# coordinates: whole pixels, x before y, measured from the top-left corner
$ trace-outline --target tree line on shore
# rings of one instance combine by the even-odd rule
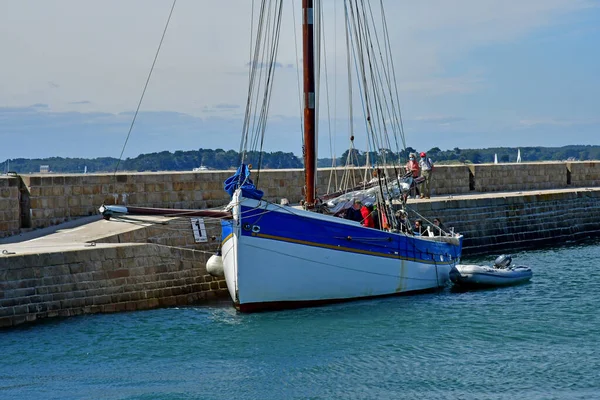
[[[119,164],[116,158],[106,157],[89,159],[83,158],[69,158],[55,157],[39,159],[27,159],[23,158],[6,160],[0,164],[0,173],[13,172],[21,174],[40,172],[41,165],[49,166],[49,172],[62,173],[81,173],[114,172],[117,166],[119,172],[126,171],[138,172],[151,171],[191,171],[202,166],[208,169],[220,170],[235,169],[241,162],[240,154],[234,150],[202,149],[196,150],[171,152],[167,151],[145,154],[123,160]],[[561,147],[541,147],[466,149],[441,150],[437,146],[425,152],[438,164],[475,163],[493,163],[496,157],[499,163],[516,162],[519,151],[523,161],[600,160],[600,146],[582,145],[573,145]],[[410,153],[420,153],[415,149],[410,147],[398,153],[388,150],[379,153],[348,149],[338,159],[324,158],[318,160],[318,168],[347,165],[364,166],[368,162],[372,164],[384,154],[388,163],[398,162],[402,164],[406,162]],[[265,169],[303,168],[303,159],[291,153],[277,152],[249,153],[244,162],[260,165]]]

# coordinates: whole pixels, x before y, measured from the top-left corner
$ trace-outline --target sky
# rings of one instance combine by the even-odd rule
[[[423,152],[429,149],[583,145],[600,145],[600,0],[392,0],[385,3],[407,145]],[[58,157],[119,157],[171,9],[172,0],[93,1],[89,0],[0,0],[0,159]],[[178,0],[123,157],[134,157],[142,153],[217,148],[239,150],[247,92],[252,2],[248,0]],[[301,144],[296,43],[301,0],[286,0],[274,90],[264,150],[301,153]],[[329,103],[329,112],[321,111],[319,157],[339,156],[348,146],[348,106],[340,82],[344,82],[345,45],[341,28],[342,2],[324,0],[325,44],[328,75],[327,85],[321,84],[321,104]],[[366,150],[365,139],[356,138],[356,148]],[[325,101],[325,85],[330,102]]]

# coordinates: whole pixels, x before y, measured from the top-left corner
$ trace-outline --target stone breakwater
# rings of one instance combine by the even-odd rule
[[[466,196],[451,196],[430,201],[416,201],[408,206],[426,219],[426,223],[440,217],[447,228],[452,228],[464,235],[463,256],[467,255],[509,252],[520,249],[535,248],[546,245],[558,244],[600,236],[600,188],[588,189],[571,189],[518,192],[511,192]]]
[[[136,225],[114,232],[87,237],[76,231],[77,243],[61,248],[53,244],[32,251],[27,241],[16,251],[7,251],[7,245],[0,244],[0,328],[48,318],[102,312],[112,312],[201,303],[209,299],[228,298],[225,281],[215,279],[206,272],[206,259],[218,247],[220,226],[207,223],[209,241],[200,244],[194,240],[189,219],[177,218],[162,223]],[[578,162],[574,163],[551,163],[455,166],[436,166],[433,181],[433,198],[429,200],[410,200],[409,207],[429,221],[436,217],[465,236],[463,254],[495,253],[598,236],[600,232],[600,163]],[[148,173],[109,175],[35,175],[19,177],[0,177],[0,237],[22,234],[97,213],[99,204],[122,204],[142,206],[179,208],[205,208],[222,206],[229,200],[222,188],[223,181],[231,175],[230,171],[205,171],[196,173]],[[284,196],[294,203],[302,199],[302,170],[262,171],[255,179],[269,200],[277,201]],[[324,193],[330,183],[342,182],[345,178],[340,170],[330,177],[327,170],[320,174],[317,191]],[[357,168],[347,180],[358,183],[365,173]],[[104,227],[112,227],[119,221],[97,221]]]
[[[205,220],[205,241],[196,241],[190,218],[140,217],[113,218],[109,222],[97,216],[83,225],[64,224],[56,231],[31,240],[0,244],[0,327],[8,327],[43,319],[93,313],[104,313],[203,303],[213,299],[229,298],[225,281],[211,276],[206,269],[207,259],[218,250],[220,239],[220,221]]]
[[[94,313],[104,313],[139,310],[180,305],[196,304],[204,301],[228,296],[225,280],[216,280],[205,271],[205,253],[195,250],[163,246],[152,244],[99,244],[95,246],[82,246],[78,249],[51,251],[39,254],[7,255],[0,257],[0,328],[14,326],[43,319]]]
[[[75,174],[69,175],[47,174],[0,177],[0,238],[10,236],[24,231],[51,226],[76,218],[96,214],[100,204],[120,204],[153,207],[186,208],[209,208],[222,206],[228,202],[228,196],[223,189],[223,181],[231,175],[232,171],[201,171],[194,172],[126,173],[114,174]],[[494,164],[443,166],[436,166],[432,183],[432,192],[434,196],[517,191],[595,187],[600,186],[600,162],[549,162],[544,163]],[[277,201],[286,196],[291,202],[297,202],[302,198],[303,170],[262,170],[260,174],[254,173],[253,179],[264,192],[267,200]],[[317,189],[320,194],[332,191],[344,181],[358,184],[364,177],[364,170],[356,168],[345,175],[343,170],[321,169],[318,176]]]
[[[16,177],[4,176],[0,176],[0,238],[12,235],[19,233],[22,226],[21,224],[20,207],[20,198],[19,187],[20,179]]]

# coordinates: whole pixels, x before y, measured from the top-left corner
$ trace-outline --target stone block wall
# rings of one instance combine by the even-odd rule
[[[465,165],[452,165],[450,166],[434,166],[434,170],[431,179],[431,187],[432,195],[447,195],[451,194],[458,195],[470,193],[470,183],[472,178],[470,169]]]
[[[219,219],[207,218],[203,219],[205,225],[208,241],[196,243],[194,236],[190,218],[179,217],[177,218],[165,218],[164,223],[158,223],[140,228],[105,237],[95,241],[98,243],[150,243],[167,246],[198,250],[195,256],[197,261],[204,265],[210,256],[216,253],[220,246],[221,242],[221,228]],[[139,226],[139,222],[130,220],[126,218],[113,218],[105,223],[117,224],[133,224],[133,226]]]
[[[166,246],[155,244],[81,244],[73,250],[38,254],[0,254],[0,327],[9,327],[46,318],[61,317],[91,313],[124,311],[200,303],[208,299],[229,299],[225,281],[215,279],[206,272],[205,264],[210,253],[200,250],[170,246],[195,245],[188,241],[180,243],[159,227],[149,227],[135,231],[147,231],[138,236],[127,237],[125,232],[117,241],[165,240]],[[409,201],[409,207],[424,217],[426,222],[440,217],[445,225],[464,235],[463,255],[482,254],[495,254],[585,238],[600,236],[600,189],[575,189],[527,194],[513,193],[501,196],[480,196],[467,199],[448,198],[433,202],[425,201]],[[186,218],[177,218],[174,222],[187,224]],[[416,214],[412,211],[410,216],[413,220]]]
[[[254,183],[260,190],[264,191],[264,198],[270,201],[277,202],[282,198],[287,198],[290,202],[295,203],[299,202],[303,197],[304,177],[303,170],[293,169],[281,169],[279,170],[261,170],[257,180],[256,171],[252,171],[251,177]],[[225,204],[229,201],[229,197],[225,193],[225,200],[223,204]],[[220,190],[224,193],[221,185]],[[231,172],[227,175],[230,176]]]
[[[568,176],[569,185],[576,187],[600,187],[600,162],[586,161],[584,162],[567,162]]]
[[[54,225],[78,217],[96,214],[99,206],[103,204],[119,204],[152,207],[187,208],[209,208],[227,204],[228,196],[222,189],[224,179],[229,176],[231,172],[222,171],[220,172],[174,173],[133,173],[113,175],[107,174],[38,175],[22,176],[23,182],[29,188],[33,229]]]
[[[523,163],[501,164],[471,164],[469,167],[474,177],[474,183],[473,188],[475,192],[523,191],[521,190],[557,189],[567,187],[567,168],[564,162],[544,162],[542,163]]]
[[[25,211],[31,222],[19,228],[39,228],[51,226],[74,218],[96,214],[99,206],[103,204],[116,204],[171,208],[215,208],[227,204],[229,198],[223,189],[223,183],[234,171],[201,171],[197,172],[165,172],[104,174],[30,175],[22,176],[23,188],[30,208]],[[557,189],[571,187],[596,187],[600,182],[600,162],[541,162],[537,163],[488,164],[436,166],[432,179],[432,195],[443,195],[548,189]],[[265,193],[265,199],[277,202],[285,196],[294,204],[303,199],[304,171],[300,169],[289,170],[262,170],[257,177],[257,171],[253,171],[253,179]],[[0,222],[0,237],[14,234],[15,223],[19,224],[19,190],[12,186],[14,177],[0,180],[0,187],[7,189],[0,192],[0,202],[0,211],[4,217]],[[349,173],[340,168],[333,171],[324,167],[317,176],[317,193],[322,194],[339,189],[345,180],[352,185],[362,182],[365,175],[364,168],[353,168]],[[387,175],[394,176],[395,172],[390,168]]]
[[[466,165],[450,165],[446,166],[436,166],[432,177],[431,186],[433,195],[458,194],[464,194],[470,191],[471,172]],[[350,182],[352,186],[361,182],[365,177],[365,168],[353,168],[350,173],[345,173],[350,176],[345,176],[343,169],[339,169],[332,175],[332,168],[319,169],[319,174],[317,178],[317,193],[328,193],[328,188],[334,193],[336,187],[335,183],[337,182],[339,187],[345,182]],[[404,171],[403,167],[395,170],[391,168],[386,169],[386,173],[388,177],[394,177],[396,174],[403,175]],[[297,185],[301,187],[304,185],[303,180],[303,176],[298,176]],[[297,195],[301,200],[302,194],[298,191]]]
[[[17,177],[7,176],[0,176],[0,238],[13,235],[18,233],[21,228],[19,198],[19,180]]]
[[[440,218],[448,229],[452,228],[464,236],[463,255],[482,254],[528,248],[535,248],[542,245],[559,244],[567,241],[600,236],[600,189],[588,190],[583,189],[529,194],[514,194],[496,197],[476,197],[472,199],[460,200],[447,199],[435,202],[408,202],[410,207],[425,218],[425,225],[430,225],[434,218]]]
[[[103,312],[129,311],[171,306],[194,304],[208,299],[229,298],[224,280],[217,280],[206,272],[202,253],[194,250],[168,247],[152,244],[128,244],[124,245],[101,245],[85,247],[75,251],[22,255],[6,255],[0,258],[0,327],[14,326],[42,319]]]

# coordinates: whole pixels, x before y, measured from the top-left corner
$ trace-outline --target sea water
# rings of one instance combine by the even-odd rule
[[[449,287],[436,293],[355,302],[306,309],[245,315],[237,312],[228,304],[75,317],[0,332],[0,399],[540,399],[600,399],[600,241],[513,254],[513,263],[531,266],[535,275],[530,283],[513,287],[459,292]],[[462,260],[471,263],[491,263],[496,255]]]

